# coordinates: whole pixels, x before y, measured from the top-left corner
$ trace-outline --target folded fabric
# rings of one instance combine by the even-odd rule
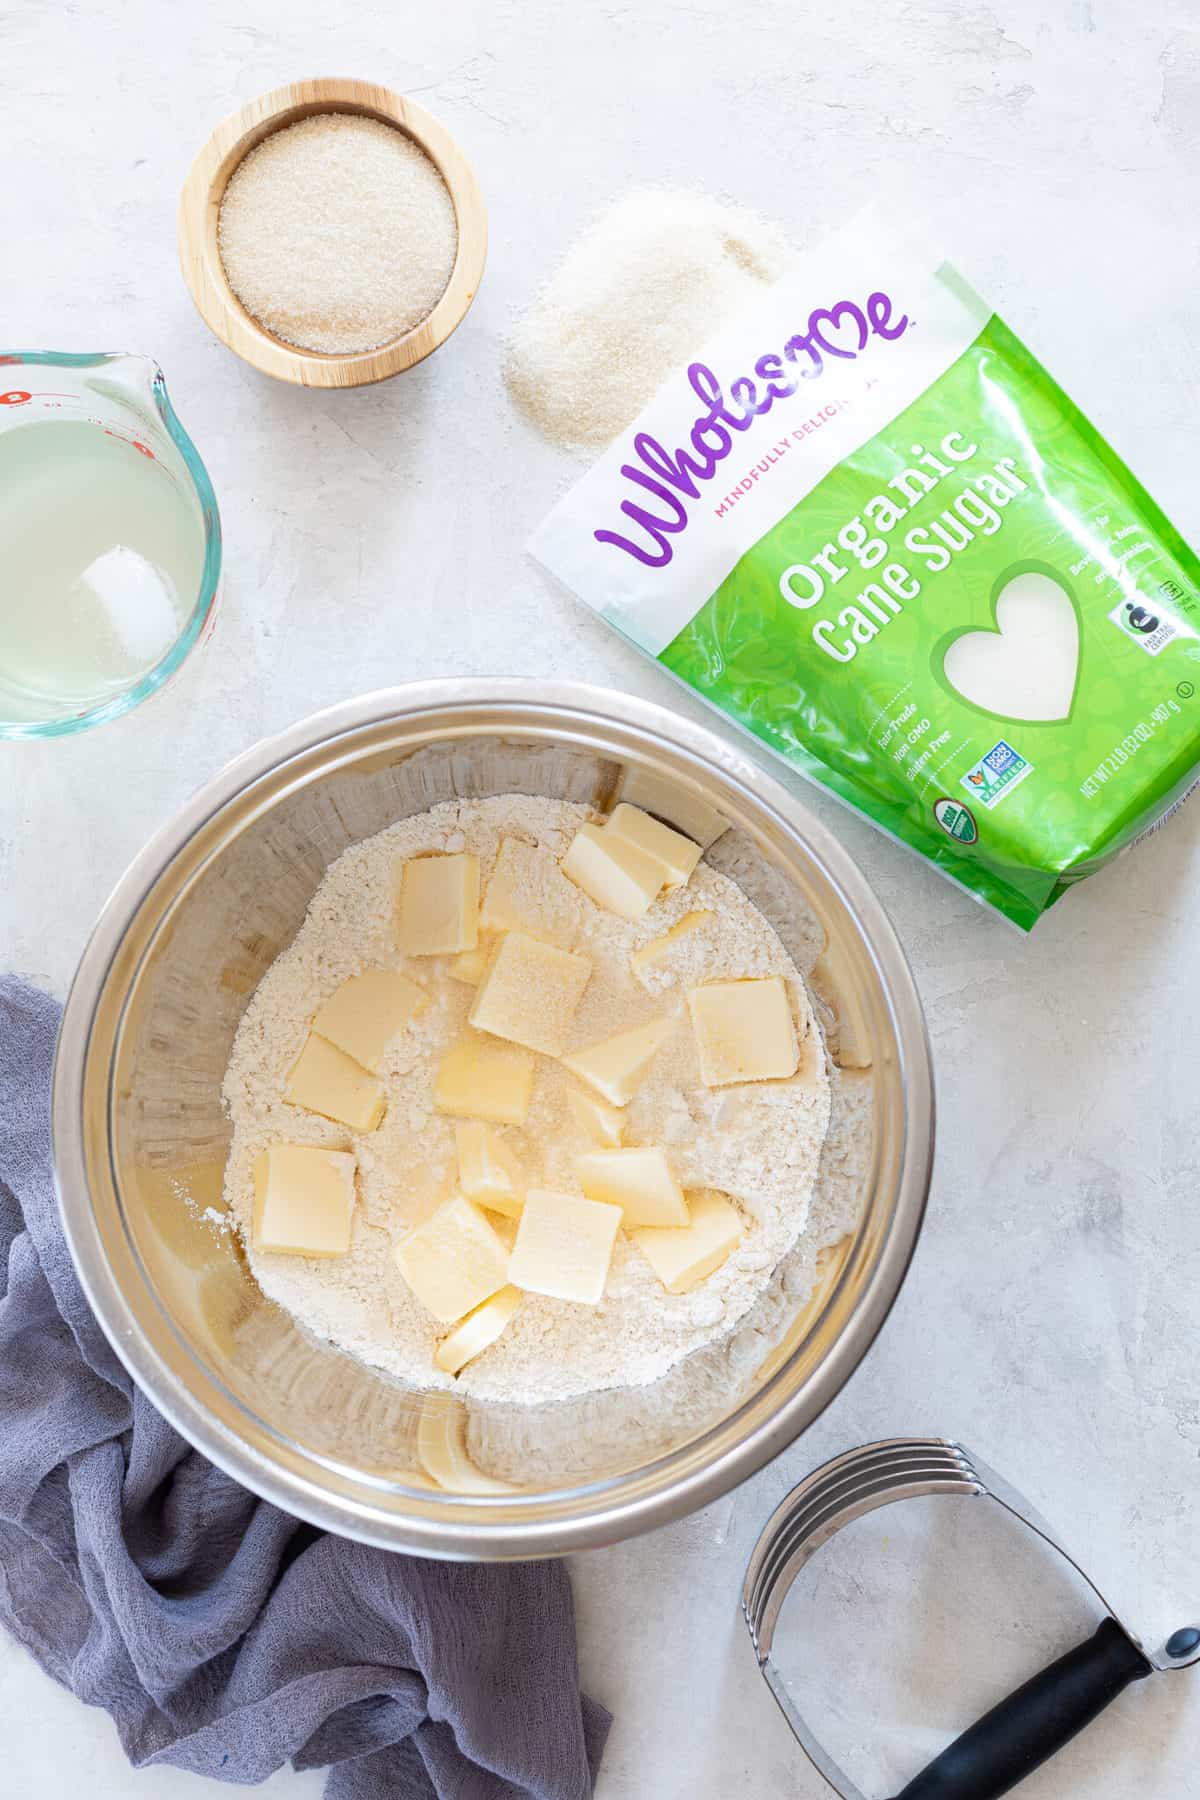
[[[53,1677],[112,1715],[127,1755],[138,1766],[165,1762],[230,1782],[257,1783],[290,1758],[298,1769],[330,1765],[326,1800],[578,1800],[590,1794],[610,1718],[579,1692],[571,1592],[563,1564],[448,1565],[392,1554],[314,1531],[242,1489],[183,1442],[135,1387],[90,1313],[61,1235],[51,1173],[48,1104],[57,1007],[18,980],[1,979],[0,1001],[0,1619]]]

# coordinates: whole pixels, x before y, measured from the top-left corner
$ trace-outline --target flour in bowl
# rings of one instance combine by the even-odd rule
[[[443,804],[354,846],[329,867],[295,939],[262,979],[239,1028],[223,1089],[234,1130],[226,1175],[226,1196],[261,1287],[312,1333],[414,1387],[448,1387],[483,1400],[534,1403],[655,1382],[695,1351],[726,1336],[745,1318],[804,1233],[830,1115],[830,1089],[823,1048],[802,977],[770,924],[729,877],[701,862],[685,885],[665,893],[636,921],[603,910],[561,874],[559,863],[578,828],[598,816],[579,804],[520,795]],[[535,916],[541,937],[590,960],[592,971],[572,1024],[567,1052],[653,1020],[669,1020],[669,1035],[625,1112],[625,1146],[661,1146],[684,1190],[716,1189],[732,1198],[742,1218],[742,1240],[719,1268],[687,1293],[669,1294],[630,1235],[618,1234],[602,1298],[594,1307],[527,1292],[500,1337],[453,1378],[436,1368],[433,1355],[445,1332],[404,1280],[393,1254],[400,1240],[453,1196],[458,1184],[454,1121],[434,1109],[437,1064],[463,1037],[476,989],[450,977],[451,956],[410,957],[404,971],[428,991],[429,1003],[392,1042],[380,1070],[387,1106],[378,1130],[355,1133],[284,1099],[284,1088],[318,1010],[348,978],[374,966],[399,966],[394,926],[397,871],[406,858],[434,853],[478,856],[485,903],[505,840],[501,879],[522,916]],[[281,1142],[354,1151],[360,1186],[348,1254],[332,1258],[272,1254],[253,1246],[254,1164],[265,1149]],[[788,1079],[704,1086],[686,996],[699,983],[782,977],[800,1045],[798,1072]],[[502,1138],[529,1171],[529,1185],[578,1195],[575,1160],[591,1147],[567,1101],[580,1082],[557,1058],[539,1055],[529,1112],[522,1126],[504,1125]],[[637,978],[630,957],[696,911],[705,916]],[[488,1214],[492,1226],[511,1244],[517,1224]]]

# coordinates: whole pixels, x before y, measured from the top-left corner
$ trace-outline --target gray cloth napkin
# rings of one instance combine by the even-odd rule
[[[189,1448],[135,1387],[89,1312],[60,1232],[50,1166],[48,1099],[58,1008],[34,989],[6,977],[0,988],[0,1619],[51,1676],[112,1715],[128,1758],[137,1766],[167,1763],[236,1783],[257,1783],[290,1758],[298,1769],[331,1765],[326,1800],[583,1800],[591,1791],[610,1717],[579,1693],[570,1582],[562,1564],[453,1565],[391,1554],[314,1531],[247,1492]]]

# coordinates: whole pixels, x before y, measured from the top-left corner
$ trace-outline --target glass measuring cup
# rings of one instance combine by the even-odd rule
[[[125,713],[165,683],[197,642],[213,614],[220,574],[222,534],[210,478],[171,405],[162,371],[151,358],[127,354],[66,354],[17,350],[0,358],[0,739],[68,734]]]

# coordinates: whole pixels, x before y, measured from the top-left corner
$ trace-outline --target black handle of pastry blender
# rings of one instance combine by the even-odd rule
[[[1152,1674],[1152,1665],[1112,1617],[1105,1619],[1091,1638],[1053,1663],[996,1706],[955,1741],[896,1796],[896,1800],[998,1800],[1064,1746],[1133,1683]]]

